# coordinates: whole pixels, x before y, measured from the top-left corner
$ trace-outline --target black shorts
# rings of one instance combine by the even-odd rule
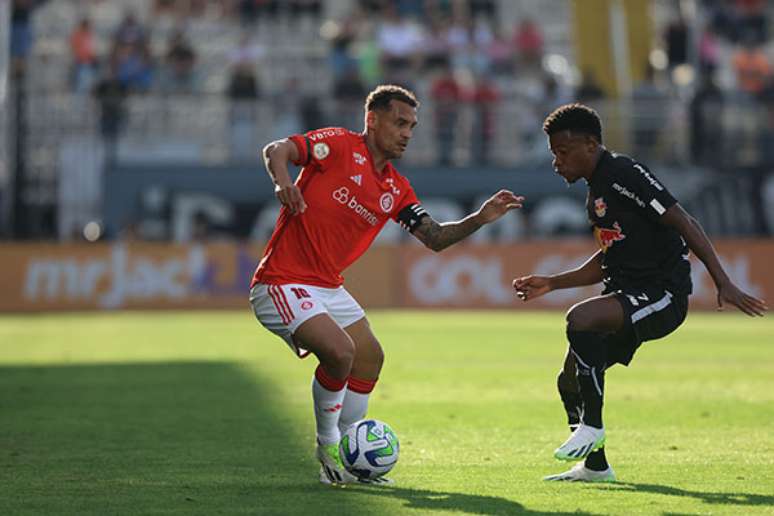
[[[688,295],[674,295],[668,291],[661,288],[647,288],[643,289],[625,289],[612,291],[624,310],[624,327],[619,331],[606,337],[608,367],[616,363],[628,365],[642,342],[661,338],[671,333],[680,326],[686,317],[688,306]]]

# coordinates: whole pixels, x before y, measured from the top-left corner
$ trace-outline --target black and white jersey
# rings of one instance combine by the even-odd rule
[[[597,242],[603,253],[603,280],[608,290],[660,286],[673,294],[686,295],[692,291],[687,245],[676,230],[661,223],[659,219],[677,201],[645,166],[626,156],[614,154],[604,150],[588,184],[587,213]]]

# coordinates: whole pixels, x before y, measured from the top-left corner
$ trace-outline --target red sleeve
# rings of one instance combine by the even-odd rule
[[[347,141],[347,130],[336,127],[331,127],[310,131],[303,135],[298,134],[290,136],[288,139],[295,144],[299,154],[299,159],[293,164],[303,167],[312,164],[318,164],[322,170],[326,164],[333,162],[346,151]]]
[[[400,222],[399,218],[404,210],[414,205],[419,205],[420,203],[409,181],[404,179],[399,187],[404,193],[399,199],[397,209],[393,210],[391,218],[396,222]]]

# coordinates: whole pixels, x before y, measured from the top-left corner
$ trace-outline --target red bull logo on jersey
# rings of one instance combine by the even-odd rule
[[[607,205],[602,197],[601,197],[594,200],[594,207],[597,217],[601,218],[605,217]]]
[[[341,187],[332,192],[333,199],[352,210],[364,220],[373,226],[375,226],[379,223],[377,216],[358,202],[355,195],[350,195],[349,189],[346,187]]]
[[[594,227],[594,234],[599,246],[603,252],[606,252],[614,243],[625,239],[625,233],[624,235],[618,222],[614,222],[613,228]]]

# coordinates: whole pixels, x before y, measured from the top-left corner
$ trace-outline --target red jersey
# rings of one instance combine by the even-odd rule
[[[340,128],[324,128],[288,138],[296,145],[300,157],[296,165],[304,165],[296,181],[307,205],[305,212],[294,215],[283,205],[275,229],[252,279],[251,288],[257,283],[274,284],[301,283],[334,289],[343,283],[342,272],[365,252],[388,220],[393,219],[412,231],[424,213],[408,180],[388,163],[380,174],[375,168],[364,135]]]

